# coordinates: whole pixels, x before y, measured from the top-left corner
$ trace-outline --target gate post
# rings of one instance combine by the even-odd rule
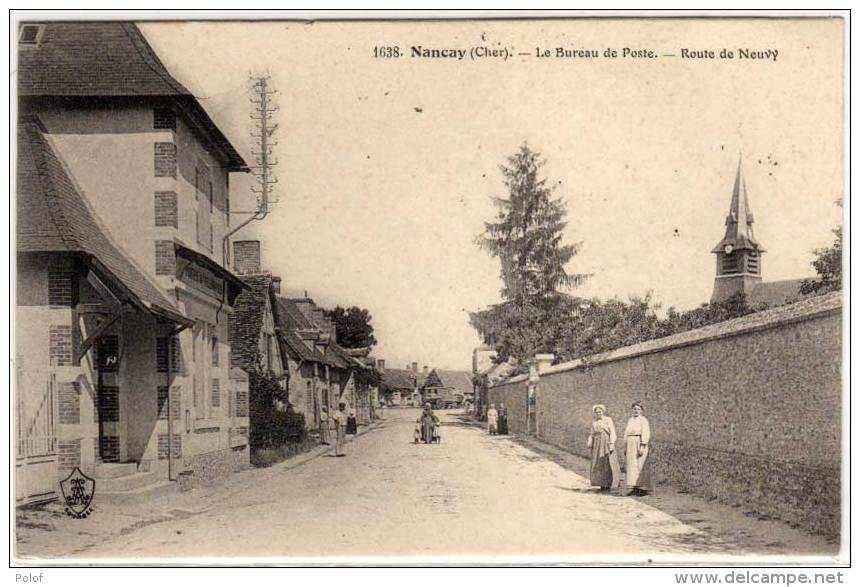
[[[529,368],[529,377],[527,385],[526,410],[527,410],[527,425],[526,433],[529,435],[537,435],[537,425],[536,402],[537,387],[540,377],[538,370],[536,365],[532,364]]]
[[[538,436],[537,403],[538,388],[541,375],[546,373],[547,369],[551,366],[554,359],[554,354],[537,354],[529,366],[528,392],[527,395],[527,434]]]

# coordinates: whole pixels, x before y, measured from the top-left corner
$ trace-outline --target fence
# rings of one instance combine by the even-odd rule
[[[16,429],[16,501],[20,504],[32,503],[54,498],[57,490],[57,415],[58,413],[56,376],[50,371],[26,371],[19,367],[16,371],[16,387],[15,391],[16,407],[15,419]]]

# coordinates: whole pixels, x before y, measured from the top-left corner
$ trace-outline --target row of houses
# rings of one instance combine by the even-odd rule
[[[280,378],[289,400],[313,428],[318,426],[320,409],[345,399],[363,422],[372,417],[369,391],[356,385],[356,371],[365,368],[368,353],[338,348],[334,329],[311,300],[282,298],[279,279],[259,269],[259,242],[236,241],[233,263],[229,263],[231,225],[230,176],[250,171],[248,165],[191,92],[171,75],[135,24],[118,22],[23,23],[18,30],[18,112],[16,183],[16,308],[15,349],[16,497],[19,504],[55,498],[59,481],[78,468],[98,480],[99,498],[137,495],[155,488],[195,484],[249,466],[249,371],[270,371]]]
[[[323,409],[331,413],[343,401],[354,414],[360,426],[375,418],[378,401],[378,388],[369,384],[360,376],[362,372],[375,368],[376,362],[369,354],[370,348],[346,349],[337,344],[336,325],[310,297],[290,298],[281,295],[281,278],[261,269],[259,241],[236,241],[234,245],[234,268],[248,288],[237,297],[229,323],[229,340],[232,351],[232,366],[248,372],[268,372],[281,383],[292,409],[304,416],[308,430],[319,430]]]
[[[442,408],[450,406],[459,406],[474,402],[474,388],[471,374],[465,371],[430,369],[426,364],[420,372],[416,361],[401,369],[386,369],[383,364],[378,368],[382,375],[380,390],[386,402],[393,406],[419,406],[429,402],[434,408]]]

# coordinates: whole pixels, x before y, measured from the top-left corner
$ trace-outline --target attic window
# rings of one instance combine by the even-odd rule
[[[41,38],[44,27],[43,25],[31,24],[25,24],[20,27],[19,32],[19,43],[26,45],[37,45]]]

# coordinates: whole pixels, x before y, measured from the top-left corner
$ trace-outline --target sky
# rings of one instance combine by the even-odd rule
[[[590,19],[520,21],[387,22],[143,23],[141,29],[171,73],[190,89],[244,156],[250,160],[248,75],[267,73],[277,91],[277,203],[264,221],[253,223],[234,237],[262,241],[263,267],[282,277],[289,294],[308,294],[323,306],[362,306],[371,312],[378,344],[373,354],[395,368],[413,361],[438,368],[471,369],[471,351],[480,341],[468,322],[468,313],[499,301],[499,264],[473,242],[495,213],[491,197],[506,195],[498,167],[525,141],[548,160],[542,170],[568,208],[565,242],[584,242],[580,253],[568,265],[569,272],[594,274],[574,295],[605,298],[651,294],[664,307],[693,308],[710,299],[715,263],[710,251],[721,238],[741,152],[757,237],[766,249],[762,270],[765,281],[811,276],[812,249],[830,245],[843,212],[834,202],[843,197],[843,31],[839,20],[654,20]],[[535,58],[537,49],[651,49],[660,57],[649,59]],[[425,59],[409,57],[411,46],[458,49],[477,46],[509,50],[510,59]],[[778,50],[776,60],[682,59],[682,50],[723,50]],[[248,211],[253,205],[248,177],[231,176],[231,209]],[[398,59],[373,58],[373,46],[397,46],[406,54]]]

